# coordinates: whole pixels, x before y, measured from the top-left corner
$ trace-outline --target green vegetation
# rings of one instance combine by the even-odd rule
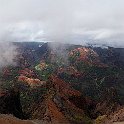
[[[107,117],[107,115],[101,115],[103,116],[98,116],[94,123],[97,124],[101,124],[104,120],[105,122],[105,120]]]
[[[80,123],[89,124],[93,124],[93,122],[89,117],[82,115],[83,116],[79,115],[75,115],[72,120],[75,122]]]

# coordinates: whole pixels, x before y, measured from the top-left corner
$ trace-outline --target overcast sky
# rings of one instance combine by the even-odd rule
[[[89,42],[107,44],[124,46],[124,0],[0,0],[0,42],[9,41],[25,41],[29,40],[34,41],[32,40],[41,41],[52,41],[80,43]]]

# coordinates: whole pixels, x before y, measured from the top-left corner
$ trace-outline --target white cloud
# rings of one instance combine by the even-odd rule
[[[124,0],[53,0],[10,0],[0,0],[0,41],[15,41],[38,40],[46,40],[66,42],[76,42],[81,43],[87,40],[96,42],[101,43],[107,43],[111,45],[118,43],[119,46],[124,46],[124,9],[123,4],[124,6]]]

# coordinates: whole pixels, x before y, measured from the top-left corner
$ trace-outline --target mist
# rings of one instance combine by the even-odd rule
[[[11,43],[7,42],[0,42],[0,69],[3,67],[11,65],[13,66],[17,64],[16,63],[14,60],[17,55],[17,49],[16,51],[17,47]]]

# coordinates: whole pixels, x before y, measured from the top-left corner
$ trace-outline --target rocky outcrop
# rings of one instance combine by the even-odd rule
[[[45,85],[47,83],[44,81],[40,81],[40,80],[36,78],[37,79],[33,78],[29,78],[25,76],[22,76],[22,75],[18,77],[18,82],[21,82],[22,84],[26,84],[32,88]]]
[[[117,110],[109,115],[106,115],[98,116],[96,120],[95,119],[95,124],[124,124],[124,107],[123,106],[118,108],[117,109]]]

